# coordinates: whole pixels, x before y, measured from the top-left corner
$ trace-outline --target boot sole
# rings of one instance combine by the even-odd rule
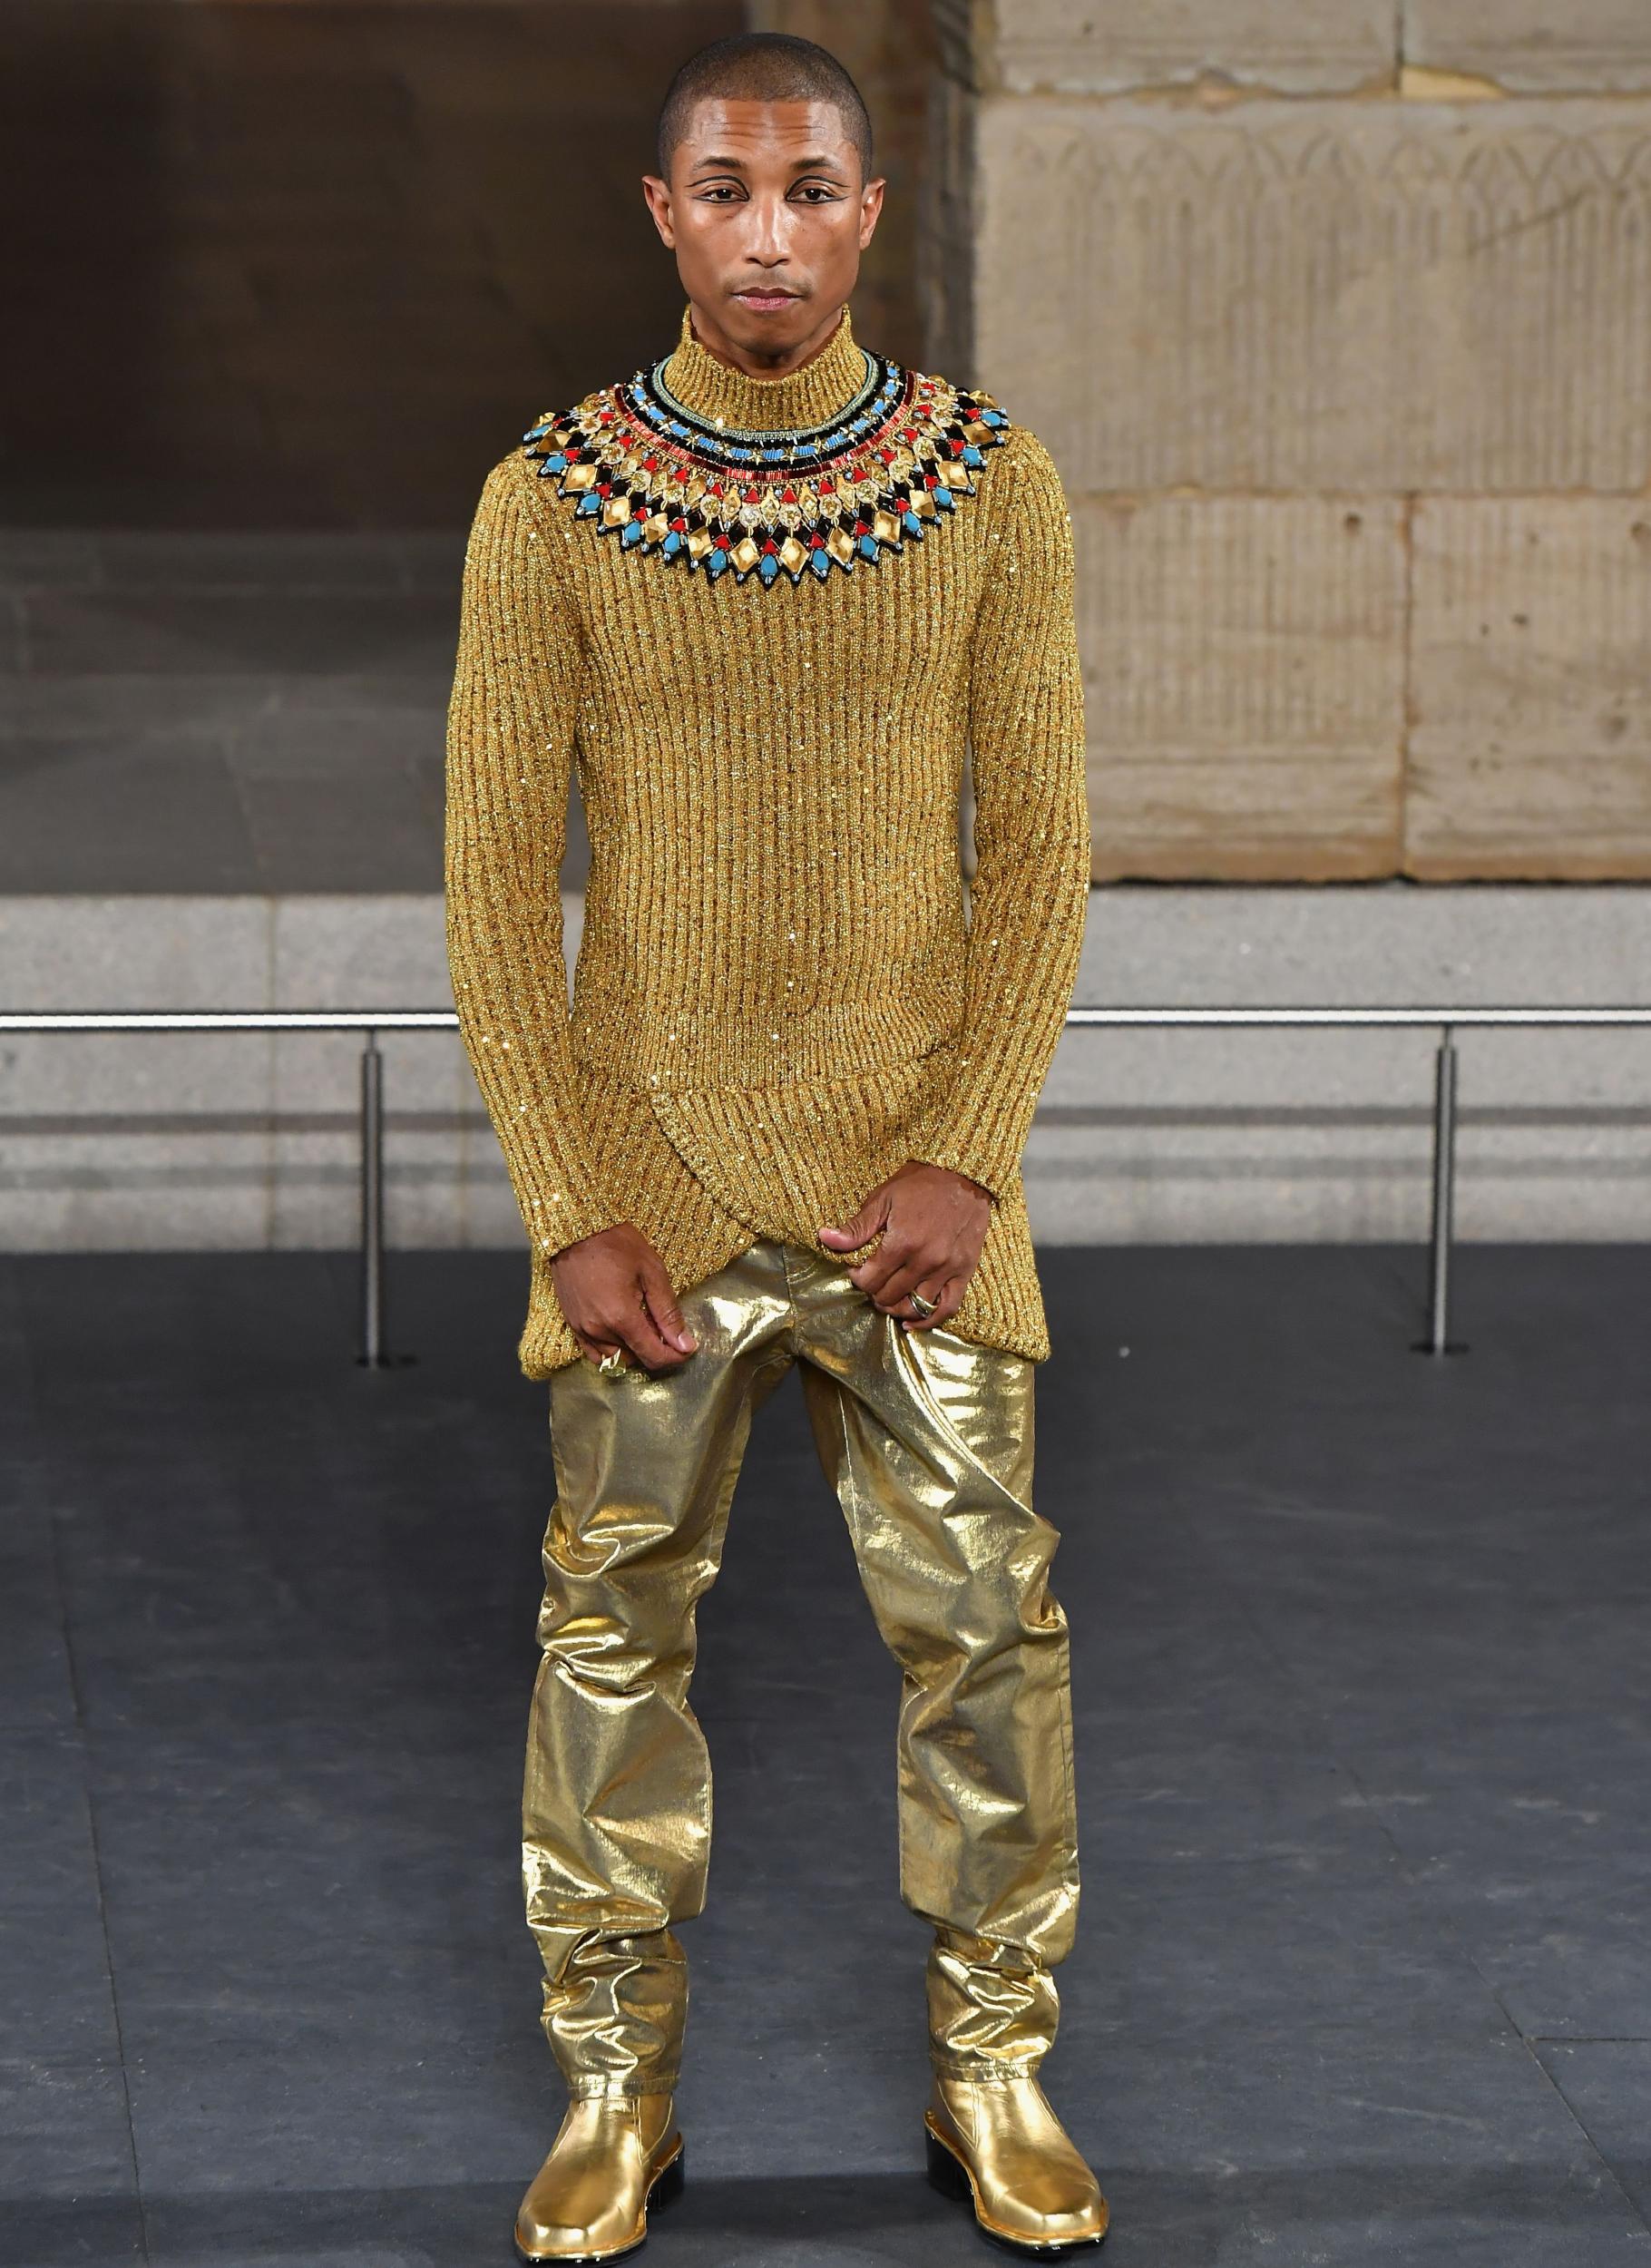
[[[939,2193],[970,2206],[981,2234],[999,2248],[1024,2258],[1052,2259],[1095,2250],[1105,2239],[1107,2229],[1095,2237],[1041,2243],[1015,2238],[991,2226],[982,2216],[980,2202],[972,2174],[964,2163],[925,2121],[924,2128],[927,2173],[930,2183]]]
[[[515,2247],[519,2260],[528,2263],[531,2268],[606,2268],[606,2264],[635,2254],[648,2240],[647,2215],[655,2208],[667,2206],[681,2195],[685,2182],[685,2143],[679,2136],[675,2152],[650,2181],[643,2204],[644,2225],[640,2234],[622,2246],[601,2252],[577,2254],[552,2254],[528,2253],[518,2242]]]

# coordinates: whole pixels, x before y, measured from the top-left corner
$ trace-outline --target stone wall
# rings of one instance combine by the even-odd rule
[[[986,386],[1051,446],[1068,484],[1078,529],[1099,879],[1633,878],[1651,866],[1651,21],[1642,0],[933,0],[928,169],[915,246],[926,352],[936,366]]]

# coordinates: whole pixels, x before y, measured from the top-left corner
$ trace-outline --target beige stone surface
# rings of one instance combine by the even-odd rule
[[[1428,491],[1639,490],[1651,476],[1651,112],[1637,103],[1255,102],[1216,115],[1150,104],[998,95],[981,102],[976,333],[980,377],[1048,442],[1078,490]]]
[[[1079,6],[1070,0],[1001,0],[987,38],[998,81],[1008,90],[1109,93],[1130,88],[1184,85],[1206,77],[1297,94],[1391,83],[1396,62],[1393,0],[1099,0]]]
[[[1028,1198],[1035,1235],[1058,1243],[1406,1239],[1415,1259],[1389,1278],[1396,1330],[1421,1317],[1426,1277],[1434,1030],[1069,1030],[1058,1048],[1025,1155]],[[1651,889],[1481,885],[1421,888],[1396,882],[1352,887],[1205,888],[1121,884],[1092,894],[1075,998],[1082,1003],[1145,1005],[1642,1003],[1651,954]],[[1651,1237],[1646,1114],[1651,1097],[1651,1030],[1463,1030],[1460,1033],[1458,1226],[1461,1238],[1626,1239]]]
[[[1640,0],[1405,0],[1402,37],[1406,60],[1434,68],[1464,71],[1486,77],[1510,92],[1651,91],[1651,10]]]
[[[353,1033],[9,1034],[0,1045],[0,1242],[15,1250],[298,1247],[350,1244],[359,1233],[359,1038]],[[6,1006],[18,1010],[451,1007],[439,894],[176,896],[151,894],[0,896],[0,964]],[[387,1232],[396,1244],[504,1243],[518,1216],[456,1032],[386,1034]]]
[[[1263,879],[1294,875],[1347,877],[1391,873],[1398,858],[1401,811],[1405,562],[1402,508],[1392,500],[1231,498],[1074,499],[1096,875]]]
[[[1651,864],[1651,502],[1549,497],[1422,499],[1414,518],[1412,700],[1407,809],[1407,870],[1422,876],[1535,875],[1591,878],[1644,875]]]

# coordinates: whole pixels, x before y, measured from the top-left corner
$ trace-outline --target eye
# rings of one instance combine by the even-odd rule
[[[829,185],[817,182],[801,184],[801,194],[811,202],[835,201],[836,192]]]

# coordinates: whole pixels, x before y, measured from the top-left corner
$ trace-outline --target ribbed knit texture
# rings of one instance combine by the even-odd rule
[[[1070,520],[1052,460],[1030,433],[1012,425],[952,516],[903,550],[803,584],[719,582],[631,552],[581,521],[515,450],[487,476],[469,540],[448,734],[445,865],[447,944],[460,1026],[529,1233],[532,1262],[520,1365],[536,1379],[580,1355],[555,1296],[550,1257],[572,1242],[627,1219],[647,1233],[682,1290],[767,1235],[812,1247],[907,1158],[931,1159],[980,1180],[996,1199],[980,1264],[950,1329],[1040,1361],[1050,1350],[1021,1188],[1020,1158],[1077,974],[1089,873],[1082,695],[1074,630]],[[865,369],[848,317],[809,364],[777,380],[734,372],[698,345],[686,309],[666,383],[702,416],[776,430],[820,424],[855,392]],[[559,890],[571,768],[576,762],[591,845],[582,939],[567,1002]],[[976,865],[967,916],[956,820],[966,739],[973,758]]]

